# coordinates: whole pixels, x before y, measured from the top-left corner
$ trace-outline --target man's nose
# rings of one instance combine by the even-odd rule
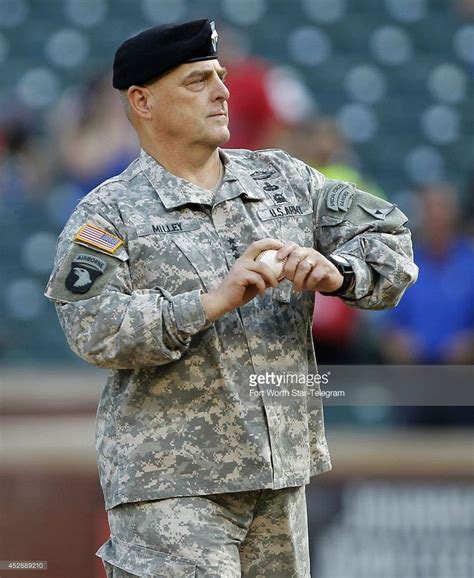
[[[214,95],[216,100],[224,100],[224,101],[228,99],[230,95],[230,93],[227,87],[219,76],[215,75],[217,76],[216,81],[215,91],[215,95]]]

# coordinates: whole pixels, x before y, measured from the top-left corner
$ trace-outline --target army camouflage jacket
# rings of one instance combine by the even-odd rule
[[[342,299],[354,307],[376,309],[394,307],[417,275],[406,217],[397,207],[345,183],[333,181],[282,151],[220,150],[226,174],[218,191],[207,191],[171,174],[145,152],[121,174],[101,184],[80,202],[59,238],[54,269],[45,293],[54,302],[70,347],[88,362],[111,370],[99,403],[96,434],[99,473],[107,509],[121,503],[170,497],[304,485],[314,475],[331,469],[320,399],[299,377],[290,397],[272,397],[267,391],[277,388],[271,375],[317,374],[311,334],[314,294],[295,292],[288,280],[212,323],[207,318],[199,296],[216,288],[234,262],[253,241],[269,237],[313,247],[323,254],[343,254],[355,270],[356,284]],[[267,383],[255,383],[258,375],[266,375]]]

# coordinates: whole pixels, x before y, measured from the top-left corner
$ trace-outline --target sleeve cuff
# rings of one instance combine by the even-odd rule
[[[342,299],[346,299],[352,301],[361,299],[371,293],[374,287],[374,272],[370,266],[364,261],[350,254],[344,253],[337,253],[346,259],[350,264],[354,272],[355,278],[355,282],[352,288],[340,296]]]
[[[201,299],[201,290],[197,289],[186,293],[177,295],[171,298],[176,326],[177,330],[186,334],[193,335],[211,326],[212,322],[207,317]]]

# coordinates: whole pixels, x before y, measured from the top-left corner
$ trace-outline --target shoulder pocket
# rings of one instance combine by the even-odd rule
[[[378,220],[384,221],[390,213],[394,210],[396,206],[394,204],[390,204],[379,206],[376,204],[371,205],[367,203],[360,202],[358,205],[362,210],[372,218]]]
[[[334,216],[332,215],[322,215],[321,217],[319,226],[332,226],[340,224],[343,220],[347,219],[347,217],[345,213],[344,213],[339,214]]]
[[[111,565],[114,570],[113,574],[114,578],[119,575],[116,570],[123,570],[132,575],[145,578],[194,578],[196,574],[196,567],[194,563],[185,559],[137,545],[128,544],[114,538],[109,540],[97,551],[96,555],[102,559],[107,569],[107,564]],[[129,576],[124,574],[124,578]]]

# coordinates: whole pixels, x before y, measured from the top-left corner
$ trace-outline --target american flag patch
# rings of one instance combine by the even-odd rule
[[[97,226],[88,223],[83,225],[75,235],[74,240],[92,246],[96,247],[108,253],[114,253],[124,242],[116,236]]]

